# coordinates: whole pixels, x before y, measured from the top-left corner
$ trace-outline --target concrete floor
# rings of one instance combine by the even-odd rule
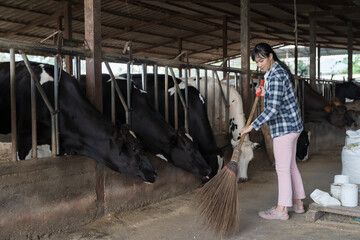
[[[305,220],[305,214],[298,214],[290,213],[289,221],[271,220],[263,220],[256,214],[260,210],[268,209],[277,203],[277,182],[276,173],[269,163],[264,148],[255,151],[255,158],[251,163],[249,169],[250,182],[239,184],[240,214],[241,221],[239,233],[227,239],[250,240],[285,240],[296,239],[337,240],[341,239],[352,240],[360,240],[360,229],[359,224],[353,228],[347,228],[342,225],[332,226],[322,223],[310,223]],[[71,240],[84,239],[91,240],[95,239],[148,240],[188,240],[192,239],[205,240],[223,239],[220,237],[216,237],[210,232],[201,231],[201,226],[190,204],[194,191],[186,194],[157,203],[134,211],[108,215],[97,221],[75,230],[50,236],[43,236],[47,239],[56,240],[73,239]],[[298,164],[303,179],[307,197],[305,201],[306,208],[312,201],[309,195],[316,188],[326,191],[330,191],[330,185],[333,181],[333,176],[341,173],[341,146],[313,154],[308,162]]]

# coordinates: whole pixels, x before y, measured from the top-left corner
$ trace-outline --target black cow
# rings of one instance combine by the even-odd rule
[[[79,154],[88,156],[116,171],[134,177],[138,177],[147,182],[155,182],[157,175],[145,153],[142,146],[129,130],[129,126],[125,125],[117,127],[94,107],[90,103],[82,92],[76,79],[62,70],[59,85],[59,129],[60,155],[69,154]],[[31,119],[30,96],[30,74],[22,61],[16,64],[17,105],[18,151],[20,160],[24,158],[31,148]],[[51,143],[51,133],[50,114],[38,92],[36,93],[37,105],[37,139],[39,145]],[[53,103],[53,85],[54,67],[50,65],[46,64],[31,63],[33,69],[49,99]],[[1,94],[0,99],[1,125],[9,127],[10,113],[9,109],[10,101],[8,94]],[[9,63],[2,63],[0,66],[0,88],[3,93],[9,92]],[[0,133],[5,134],[10,133],[10,128],[3,128]]]
[[[189,86],[188,91],[189,113],[188,117],[189,121],[189,133],[198,146],[201,153],[204,157],[211,168],[210,178],[216,174],[222,166],[222,158],[227,147],[231,146],[230,143],[220,149],[216,144],[215,138],[208,119],[205,105],[202,97],[198,90],[195,87]],[[164,98],[165,80],[165,75],[158,74],[158,81],[159,103],[159,112],[165,117],[165,102]],[[147,74],[147,90],[148,94],[147,96],[150,102],[154,105],[154,74]],[[174,99],[173,94],[169,94],[169,123],[173,126],[175,125],[174,114]],[[180,99],[179,100],[179,127],[184,127],[184,111]],[[134,74],[130,76],[132,80],[140,89],[142,85],[142,78],[141,74]],[[169,77],[169,89],[174,88],[174,84],[171,77]],[[183,96],[185,96],[185,89],[181,90]],[[176,79],[179,84],[181,79]],[[124,78],[127,76],[123,75],[121,76]]]
[[[327,121],[331,124],[339,128],[344,129],[348,129],[352,128],[355,122],[347,110],[345,106],[338,101],[333,101],[332,103],[327,100],[319,94],[319,93],[312,89],[308,83],[305,83],[305,94],[304,98],[305,122],[318,122]]]
[[[360,100],[360,87],[356,84],[352,82],[343,82],[345,83],[337,84],[336,83],[335,92],[335,97],[339,99],[340,102],[344,104],[346,100],[346,98],[356,100]]]
[[[307,161],[308,159],[309,149],[311,132],[303,130],[300,135],[297,141],[296,157],[298,161]]]
[[[147,94],[132,84],[131,93],[131,128],[144,145],[146,150],[170,162],[176,166],[185,170],[193,173],[204,181],[209,180],[210,168],[192,141],[182,127],[177,131],[164,120],[160,113],[156,112],[152,105],[148,102]],[[111,77],[107,74],[102,74],[103,84],[103,110],[104,114],[111,118]],[[126,116],[125,111],[117,95],[116,96],[116,124],[120,124],[126,122]],[[115,79],[119,86],[125,99],[127,99],[127,85],[126,81]],[[84,83],[84,75],[81,82]]]

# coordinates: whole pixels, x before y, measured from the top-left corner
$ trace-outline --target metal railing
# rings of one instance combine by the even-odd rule
[[[225,119],[227,132],[229,121],[229,95],[230,75],[233,75],[235,80],[235,88],[240,92],[242,70],[237,68],[221,67],[203,64],[184,63],[180,61],[160,59],[119,54],[107,52],[102,52],[102,58],[113,81],[113,87],[116,91],[126,111],[127,122],[131,123],[129,112],[131,108],[130,77],[131,79],[131,64],[135,64],[142,65],[142,76],[143,88],[147,89],[146,82],[147,66],[150,65],[154,67],[155,85],[157,86],[158,79],[157,74],[159,66],[163,66],[165,70],[166,79],[168,79],[169,71],[173,79],[176,91],[175,100],[177,101],[176,94],[180,98],[185,114],[185,127],[188,132],[188,75],[187,73],[189,69],[196,69],[196,86],[200,91],[200,70],[204,70],[205,74],[204,78],[206,83],[208,80],[208,71],[212,71],[214,77],[220,86],[220,81],[218,76],[218,72],[222,72],[226,77],[226,95],[223,91],[221,87],[219,88],[221,92],[221,98],[225,105],[226,118]],[[0,49],[10,49],[11,56],[10,60],[11,64],[11,97],[12,109],[11,113],[12,123],[12,138],[13,148],[12,161],[16,161],[17,157],[16,152],[17,147],[16,130],[16,122],[15,75],[15,51],[21,52],[22,56],[33,79],[33,83],[40,93],[51,114],[52,130],[52,156],[59,154],[59,143],[58,136],[59,132],[58,125],[58,91],[57,93],[59,70],[59,66],[58,62],[59,50],[58,46],[46,44],[42,44],[30,42],[16,41],[0,38]],[[40,53],[45,55],[54,54],[54,97],[54,108],[50,103],[43,91],[35,75],[32,71],[30,64],[27,59],[25,52]],[[126,102],[119,88],[114,80],[114,76],[108,62],[123,63],[127,64],[127,91],[128,91]],[[90,50],[80,47],[61,47],[61,55],[67,55],[74,56],[75,61],[74,74],[77,79],[80,79],[80,59],[91,56]],[[182,96],[180,89],[175,80],[176,77],[174,73],[173,68],[185,69],[185,96]],[[32,157],[36,158],[37,147],[36,144],[36,120],[34,120],[32,130]],[[158,90],[155,86],[155,107],[158,111]],[[205,100],[209,99],[207,93],[208,92],[207,85],[205,83]],[[177,113],[178,104],[175,102],[175,113]],[[33,117],[35,117],[36,110],[32,107]],[[112,115],[112,121],[115,122],[115,112]],[[178,128],[178,120],[176,120],[175,128]],[[114,102],[115,94],[112,98],[112,102]],[[252,74],[260,74],[257,72],[252,72]],[[167,120],[169,115],[164,115]],[[33,91],[35,91],[35,87],[32,87]],[[31,106],[34,106],[34,101]],[[178,119],[176,114],[175,119]],[[167,102],[167,109],[169,107]]]

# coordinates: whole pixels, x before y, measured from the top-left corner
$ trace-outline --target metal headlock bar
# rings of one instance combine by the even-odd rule
[[[157,86],[157,74],[158,66],[165,66],[165,85],[168,80],[168,69],[170,68],[171,74],[173,78],[176,89],[175,93],[178,94],[183,105],[185,113],[185,127],[188,132],[188,88],[188,71],[185,71],[185,101],[175,80],[175,76],[172,67],[187,69],[196,68],[196,84],[200,91],[199,76],[199,69],[205,70],[205,80],[207,83],[207,70],[213,71],[213,77],[215,81],[214,72],[221,71],[227,73],[227,85],[229,85],[229,73],[235,73],[236,89],[238,90],[238,84],[241,80],[241,74],[245,72],[238,68],[233,68],[220,66],[216,66],[204,64],[192,64],[188,62],[183,62],[175,60],[169,60],[125,55],[109,52],[102,52],[102,57],[113,81],[114,86],[126,111],[127,122],[131,123],[129,111],[131,104],[131,99],[129,94],[131,81],[130,76],[130,64],[142,64],[143,68],[143,82],[145,82],[146,72],[147,65],[154,65],[155,80],[154,84]],[[51,114],[52,130],[52,148],[53,156],[59,153],[58,126],[57,112],[58,112],[58,83],[59,63],[55,58],[54,71],[54,86],[55,108],[52,107],[32,69],[25,53],[33,53],[52,54],[56,58],[59,53],[59,46],[41,43],[11,40],[0,38],[0,49],[10,49],[11,61],[11,92],[14,93],[11,98],[12,100],[12,136],[13,148],[12,161],[16,161],[17,157],[16,121],[15,94],[15,49],[19,50],[30,73],[33,79],[33,83],[38,90]],[[127,100],[127,105],[121,94],[118,84],[114,80],[114,76],[109,66],[108,62],[123,63],[127,63],[127,89],[128,93]],[[75,56],[75,76],[79,81],[80,77],[80,58],[91,57],[91,51],[86,47],[75,47],[61,46],[61,54],[66,55]],[[32,151],[33,149],[32,157],[36,157],[36,130],[33,137]],[[228,100],[223,92],[222,88],[220,88],[222,97],[225,103],[228,118],[229,105]],[[158,97],[155,93],[155,106],[158,110]],[[165,116],[167,122],[168,120],[168,106],[165,110]],[[31,109],[35,118],[36,110],[35,106]],[[33,120],[33,132],[36,128],[36,120]],[[250,74],[262,74],[257,71],[251,71]],[[207,99],[207,86],[205,86],[205,99]],[[221,86],[220,81],[216,72],[216,79]],[[166,92],[165,97],[167,97],[167,86],[165,89]],[[229,91],[227,86],[227,96],[229,96]],[[157,87],[155,89],[157,94]]]
[[[130,106],[128,106],[122,93],[115,78],[111,68],[108,62],[109,61],[104,61],[106,67],[108,71],[112,81],[111,92],[112,95],[111,100],[112,98],[111,102],[112,106],[111,105],[112,113],[112,120],[115,125],[115,101],[113,95],[114,89],[114,87],[122,104],[125,110],[126,114],[126,123],[129,124],[130,124],[129,110]],[[130,93],[131,92],[126,93],[129,95]]]
[[[46,105],[51,115],[52,137],[52,155],[55,156],[58,151],[57,146],[58,146],[57,141],[56,133],[58,133],[57,129],[56,128],[56,117],[57,113],[54,108],[53,108],[42,87],[41,86],[40,82],[35,74],[27,57],[25,53],[21,50],[19,51],[21,55],[33,81]],[[37,153],[37,148],[36,144],[33,143],[36,142],[37,137],[36,130],[32,135],[32,142],[33,140],[32,148],[33,146],[32,152],[36,151]],[[35,105],[33,101],[32,104],[32,123],[36,122],[36,108],[34,111]],[[32,93],[32,98],[34,102],[35,100],[35,93]],[[33,153],[32,156],[36,156],[37,155]]]

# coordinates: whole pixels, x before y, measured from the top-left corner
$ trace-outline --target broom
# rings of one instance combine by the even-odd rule
[[[213,230],[216,235],[227,236],[234,234],[238,231],[239,225],[239,211],[238,190],[237,183],[238,163],[241,153],[241,148],[245,138],[246,134],[243,134],[238,145],[234,150],[230,162],[216,175],[197,192],[193,201],[193,205],[198,214],[200,215],[203,221],[203,225],[206,230]],[[249,126],[252,120],[261,92],[258,92],[251,110],[250,115],[245,126]],[[264,86],[264,80],[262,80],[260,86]]]

